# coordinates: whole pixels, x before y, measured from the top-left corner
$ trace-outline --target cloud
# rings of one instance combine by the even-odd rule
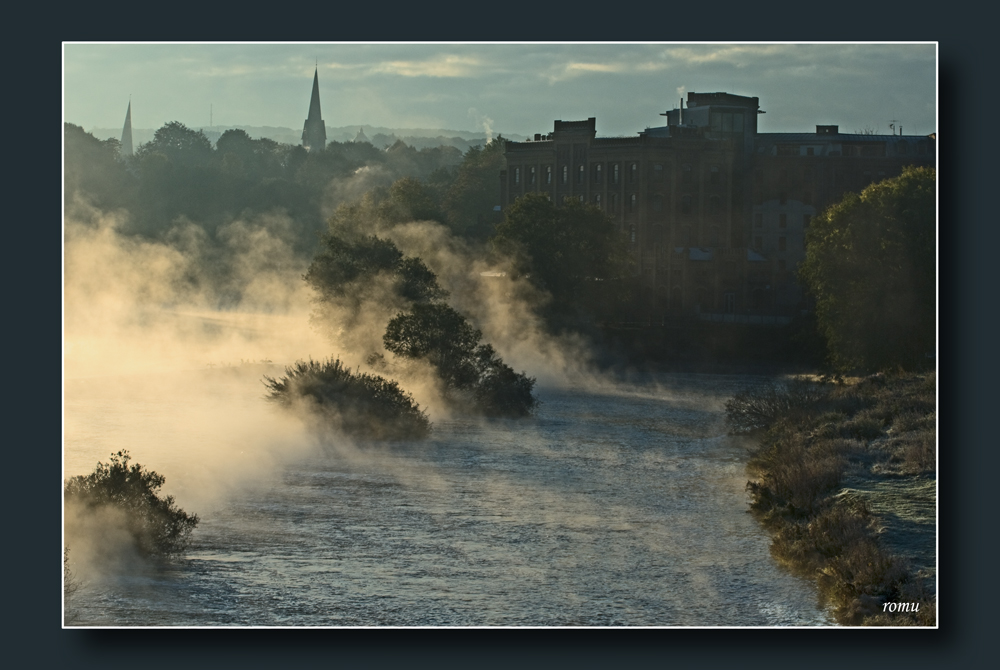
[[[448,54],[422,60],[397,60],[380,62],[370,67],[369,73],[389,74],[410,77],[433,77],[437,78],[470,77],[478,73],[481,62],[478,58]]]

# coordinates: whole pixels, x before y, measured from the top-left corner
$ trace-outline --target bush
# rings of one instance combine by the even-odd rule
[[[353,373],[338,360],[331,359],[326,361],[299,361],[286,369],[286,376],[278,380],[265,375],[264,382],[269,391],[268,399],[286,406],[305,401],[332,423],[351,435],[378,440],[423,438],[430,433],[430,424],[425,414],[414,401],[412,395],[403,391],[397,383],[376,375]]]
[[[123,450],[111,455],[109,464],[99,463],[91,475],[73,477],[65,483],[64,500],[66,504],[81,505],[86,511],[96,515],[101,508],[113,508],[123,513],[127,530],[140,554],[146,556],[168,556],[182,552],[186,547],[189,536],[199,521],[197,515],[190,515],[175,506],[173,496],[159,497],[158,492],[166,478],[136,463],[129,465],[130,457],[127,451]]]
[[[771,427],[779,419],[808,408],[826,397],[826,393],[816,384],[797,380],[786,384],[775,382],[754,387],[739,392],[726,402],[725,406],[727,421],[730,427],[730,432],[736,434],[745,434]]]

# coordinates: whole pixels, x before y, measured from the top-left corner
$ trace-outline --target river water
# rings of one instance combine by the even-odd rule
[[[769,555],[769,537],[747,512],[745,463],[747,443],[726,435],[721,403],[752,378],[742,376],[667,374],[646,383],[605,382],[572,388],[538,388],[542,404],[533,420],[487,422],[435,416],[432,437],[419,443],[363,446],[332,437],[317,438],[294,426],[261,400],[260,370],[237,370],[127,379],[78,379],[65,381],[65,477],[86,473],[115,450],[128,448],[134,460],[163,474],[180,507],[201,517],[185,557],[166,564],[110,563],[97,568],[75,564],[84,586],[66,604],[67,625],[110,626],[833,626],[833,621],[818,603],[814,585],[781,570]]]

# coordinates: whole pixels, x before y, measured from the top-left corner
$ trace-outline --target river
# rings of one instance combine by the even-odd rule
[[[833,618],[818,604],[815,586],[782,570],[769,555],[769,536],[747,512],[745,461],[748,442],[726,435],[722,403],[752,377],[666,373],[644,383],[606,382],[537,390],[543,404],[531,420],[488,422],[434,415],[432,438],[421,442],[366,446],[309,434],[262,400],[261,370],[246,366],[171,375],[78,379],[65,381],[64,476],[84,474],[119,448],[166,477],[165,491],[201,519],[184,558],[155,566],[135,561],[77,568],[83,586],[66,604],[66,622],[74,626],[707,626],[831,626]]]

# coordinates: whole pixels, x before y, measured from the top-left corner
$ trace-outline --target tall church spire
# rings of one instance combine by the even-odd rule
[[[121,140],[121,146],[120,150],[122,155],[129,156],[133,156],[133,145],[131,119],[131,105],[129,100],[128,107],[123,129]]]
[[[326,138],[325,123],[322,118],[321,113],[318,80],[318,65],[314,77],[308,116],[305,122],[302,137],[302,144],[310,151],[317,151],[325,149]]]

